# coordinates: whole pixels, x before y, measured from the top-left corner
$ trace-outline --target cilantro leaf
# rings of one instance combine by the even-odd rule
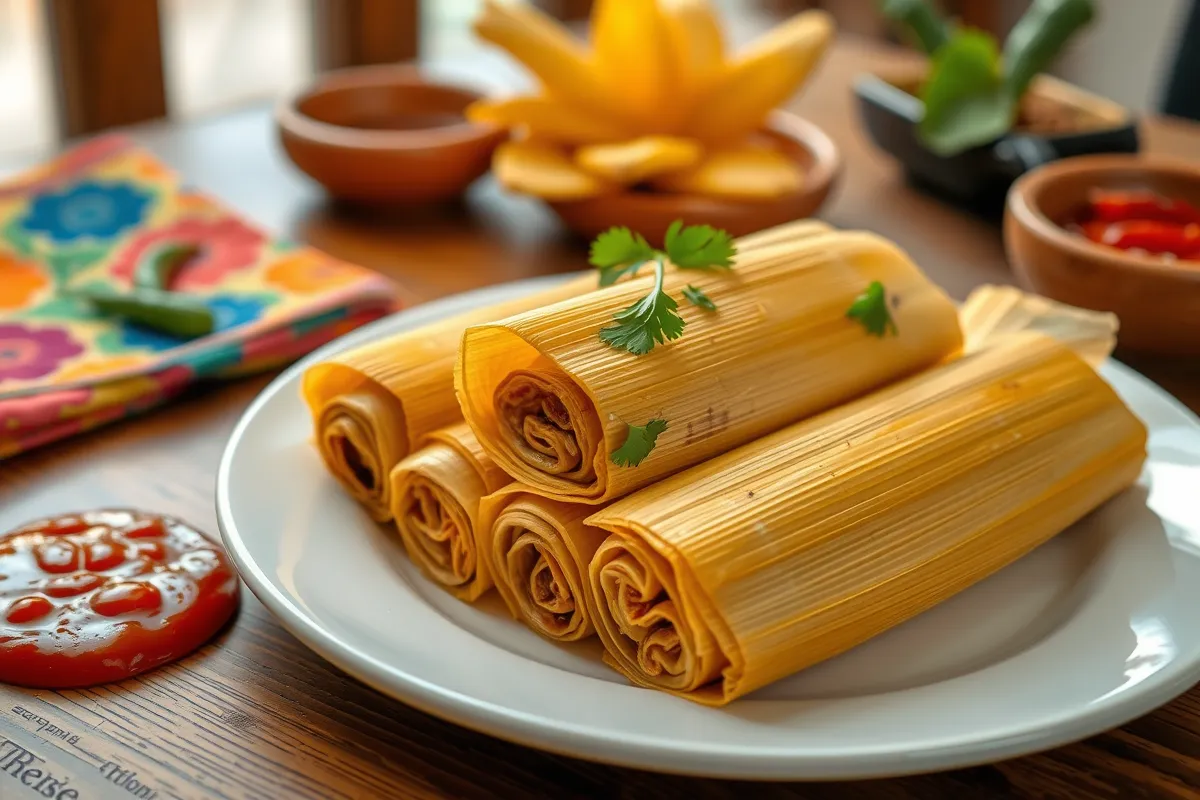
[[[898,331],[889,311],[886,292],[882,283],[874,280],[861,295],[857,297],[846,312],[846,317],[857,321],[862,324],[868,334],[883,338],[889,332],[893,335],[898,335]]]
[[[689,284],[681,292],[687,300],[694,305],[708,311],[713,311],[717,310],[716,304],[705,294],[703,290]]]
[[[656,342],[660,344],[681,337],[685,322],[677,313],[677,302],[663,291],[664,265],[659,259],[656,263],[656,279],[654,287],[649,295],[613,315],[618,324],[602,328],[599,333],[600,339],[616,349],[623,349],[635,355],[642,355],[652,350]]]
[[[736,252],[736,246],[732,238],[727,232],[705,225],[684,226],[681,220],[675,220],[666,231],[664,244],[665,254],[678,269],[729,268],[732,264],[732,259]]]
[[[599,287],[603,288],[615,284],[622,277],[627,274],[632,275],[636,273],[638,269],[646,263],[643,259],[626,264],[600,268]]]
[[[630,425],[625,442],[610,454],[611,462],[620,467],[636,467],[648,456],[655,447],[658,436],[669,428],[666,419],[656,418],[649,420],[644,426],[636,426]]]
[[[600,270],[600,287],[612,285],[624,275],[634,273],[643,264],[656,256],[656,252],[640,234],[635,234],[625,227],[613,227],[598,236],[592,243],[588,262]]]
[[[600,287],[610,286],[626,275],[632,275],[648,261],[654,261],[656,279],[652,291],[645,297],[615,314],[616,324],[603,327],[599,333],[600,339],[611,346],[638,355],[650,352],[656,345],[681,337],[685,322],[678,312],[678,303],[664,291],[665,260],[669,259],[679,269],[730,268],[737,247],[727,232],[706,225],[684,226],[682,220],[675,220],[666,231],[663,251],[652,248],[642,236],[625,227],[614,227],[601,234],[592,244],[588,261],[600,271]],[[689,284],[682,292],[687,301],[705,310],[716,311],[716,304],[701,290]]]

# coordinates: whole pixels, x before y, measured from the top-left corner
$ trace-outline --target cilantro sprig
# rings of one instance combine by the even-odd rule
[[[648,421],[645,425],[639,426],[630,425],[625,442],[610,454],[611,462],[620,467],[636,467],[646,458],[655,447],[658,436],[667,430],[668,424],[666,420],[661,418],[655,418]]]
[[[677,338],[682,335],[685,322],[677,313],[678,303],[663,291],[664,272],[661,262],[657,262],[655,285],[650,294],[625,309],[614,314],[616,324],[602,328],[599,333],[600,339],[615,348],[625,350],[636,355],[648,353],[655,346]]]
[[[678,302],[664,291],[665,268],[668,261],[679,269],[729,269],[737,250],[732,237],[726,232],[707,225],[684,226],[681,220],[676,220],[667,229],[662,250],[655,249],[640,235],[624,227],[615,227],[601,234],[591,245],[589,262],[599,270],[600,287],[612,285],[626,275],[633,276],[644,265],[652,263],[656,278],[650,293],[630,306],[614,314],[615,324],[602,328],[599,333],[600,339],[615,348],[640,356],[649,352],[657,345],[680,338],[686,322],[678,313]],[[690,285],[681,293],[688,301],[705,310],[714,311],[718,306],[701,290]]]
[[[884,285],[879,281],[873,281],[868,285],[867,289],[854,300],[846,313],[846,317],[858,321],[866,330],[868,334],[882,338],[888,333],[898,336],[898,330],[889,310],[887,294]]]

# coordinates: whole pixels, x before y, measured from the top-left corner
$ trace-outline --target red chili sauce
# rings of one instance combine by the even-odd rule
[[[1150,191],[1120,191],[1095,189],[1090,192],[1087,204],[1075,218],[1066,222],[1065,227],[1097,243],[1132,252],[1159,257],[1166,261],[1179,260],[1200,260],[1200,209],[1181,199],[1166,197]]]
[[[0,536],[0,682],[43,688],[77,687],[122,680],[185,655],[207,641],[230,618],[238,603],[238,579],[221,548],[180,520],[129,510],[101,510],[36,521]]]

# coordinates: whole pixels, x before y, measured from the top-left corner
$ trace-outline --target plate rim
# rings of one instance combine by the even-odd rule
[[[681,775],[749,780],[833,780],[893,777],[980,765],[1060,747],[1118,727],[1171,701],[1200,681],[1200,655],[1158,683],[1125,692],[1104,705],[1090,706],[1051,727],[904,751],[901,743],[864,747],[849,753],[821,753],[818,761],[794,747],[681,746],[633,733],[620,738],[587,725],[568,725],[442,687],[347,645],[284,595],[253,558],[234,519],[229,496],[229,477],[237,445],[262,408],[311,364],[354,345],[371,341],[392,327],[398,317],[439,318],[459,307],[474,307],[503,293],[518,297],[579,275],[575,273],[550,275],[482,287],[413,306],[359,328],[327,344],[287,367],[259,392],[242,413],[226,441],[217,470],[215,507],[220,538],[248,588],[285,628],[325,661],[383,694],[420,711],[466,728],[524,746],[589,761]],[[1167,391],[1129,367],[1110,358],[1103,367],[1146,389],[1200,429],[1200,418]]]

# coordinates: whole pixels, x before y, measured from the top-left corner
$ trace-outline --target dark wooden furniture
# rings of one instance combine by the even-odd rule
[[[165,116],[167,111],[163,72],[158,0],[54,0],[46,6],[49,19],[63,134],[73,136]]]
[[[749,784],[665,776],[599,765],[525,749],[439,721],[378,694],[330,667],[290,636],[247,591],[237,622],[202,651],[176,664],[114,686],[60,693],[0,687],[0,756],[19,746],[47,762],[41,767],[68,779],[80,798],[132,797],[131,780],[164,798],[410,798],[449,797],[785,798],[963,800],[974,798],[1192,798],[1200,794],[1200,688],[1112,732],[1043,754],[948,773],[848,784]],[[463,204],[411,216],[357,214],[333,207],[287,163],[277,146],[267,110],[257,109],[209,121],[134,129],[134,136],[191,179],[261,224],[395,276],[413,304],[484,284],[583,267],[586,248],[565,234],[547,211],[528,199],[503,197],[491,183],[479,184]],[[134,505],[177,515],[214,532],[213,489],[217,462],[230,429],[269,375],[208,388],[147,416],[0,463],[0,528],[73,507]],[[845,39],[835,49],[794,108],[830,133],[842,149],[847,165],[841,186],[820,216],[841,227],[873,229],[895,240],[954,295],[960,298],[981,282],[1011,282],[997,227],[905,187],[895,164],[869,146],[855,119],[850,83],[863,70],[905,62],[906,55]],[[1151,118],[1144,127],[1149,151],[1183,155],[1200,153],[1200,126]],[[1135,363],[1194,409],[1200,409],[1200,380],[1171,368]],[[0,770],[0,798],[35,796]]]
[[[420,27],[419,20],[420,0],[313,0],[313,27],[318,67],[323,69],[411,60],[418,56]]]
[[[167,117],[171,106],[164,84],[160,0],[50,0],[44,5],[51,36],[54,79],[64,137],[77,136],[110,128]],[[308,0],[313,16],[312,33],[317,70],[411,60],[419,54],[421,34],[421,0]],[[745,13],[782,17],[810,7],[823,7],[835,16],[842,31],[879,38],[895,34],[878,12],[876,0],[746,0]],[[944,0],[943,8],[965,24],[989,30],[1003,38],[1029,0]],[[553,16],[583,24],[591,10],[592,0],[530,0]]]
[[[44,6],[51,37],[52,70],[60,112],[60,131],[69,138],[114,127],[166,117],[171,106],[164,87],[160,0],[50,0]],[[318,70],[410,60],[418,55],[420,0],[306,0],[311,4],[314,60]]]

